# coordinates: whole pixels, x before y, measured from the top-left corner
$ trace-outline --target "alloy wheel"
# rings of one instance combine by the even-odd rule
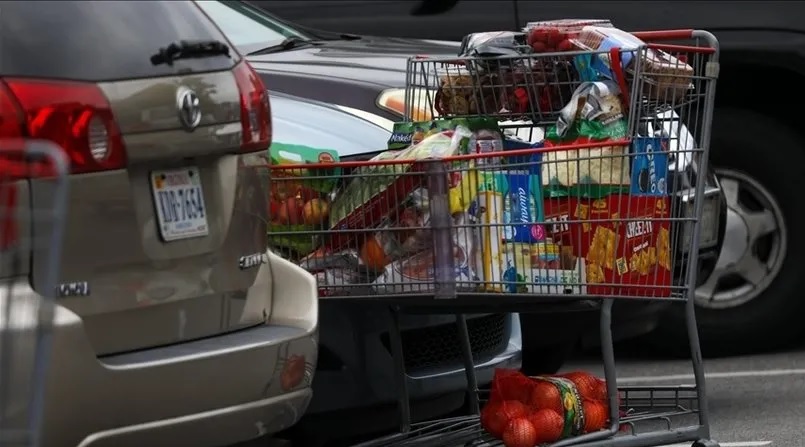
[[[733,308],[747,303],[757,297],[769,287],[781,269],[786,253],[788,234],[782,212],[773,195],[761,184],[750,176],[740,171],[725,168],[715,170],[720,182],[727,202],[727,220],[723,246],[714,270],[707,280],[696,289],[695,303],[703,308],[716,309]]]

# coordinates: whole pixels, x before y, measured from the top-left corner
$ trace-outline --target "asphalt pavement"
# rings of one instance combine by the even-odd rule
[[[749,447],[762,446],[785,447],[805,447],[805,348],[793,351],[751,356],[705,360],[706,386],[711,417],[712,437],[723,447]],[[694,383],[690,361],[630,358],[617,362],[619,385],[677,385]],[[603,374],[600,363],[591,358],[573,361],[563,369],[568,370],[581,369]]]
[[[805,447],[805,359],[805,347],[795,350],[750,356],[705,360],[706,387],[709,401],[712,432],[712,438],[720,443],[721,447]],[[620,355],[617,364],[619,386],[671,385],[690,385],[694,383],[690,361],[655,358],[637,357],[633,354]],[[591,355],[568,362],[563,371],[584,370],[603,376],[603,369],[600,362]],[[675,447],[691,446],[689,442],[672,446]],[[260,447],[266,447],[265,442],[259,442]]]
[[[706,382],[711,419],[712,438],[720,443],[721,447],[805,447],[805,347],[797,350],[759,355],[705,360]],[[656,358],[636,357],[633,353],[625,356],[618,355],[617,369],[620,386],[673,385],[694,384],[690,361]],[[603,376],[603,370],[599,361],[591,355],[570,361],[563,371],[586,370]],[[678,446],[690,446],[690,442]]]

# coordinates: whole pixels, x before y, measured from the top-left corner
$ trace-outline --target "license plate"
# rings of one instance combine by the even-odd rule
[[[205,202],[198,167],[188,167],[181,169],[151,172],[151,185],[160,233],[164,241],[172,241],[190,238],[206,236],[209,231],[207,220],[207,210]]]

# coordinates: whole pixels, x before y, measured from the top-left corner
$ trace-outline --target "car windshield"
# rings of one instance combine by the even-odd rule
[[[198,1],[196,2],[221,29],[228,38],[238,49],[242,53],[248,53],[256,49],[277,45],[289,38],[295,38],[301,40],[311,40],[311,36],[288,26],[264,12],[251,7],[239,1]]]

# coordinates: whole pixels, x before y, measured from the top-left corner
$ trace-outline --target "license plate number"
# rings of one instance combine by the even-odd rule
[[[164,241],[172,241],[205,236],[209,233],[207,218],[207,211],[198,168],[194,167],[188,167],[182,169],[159,171],[152,171],[150,179],[159,230]]]

